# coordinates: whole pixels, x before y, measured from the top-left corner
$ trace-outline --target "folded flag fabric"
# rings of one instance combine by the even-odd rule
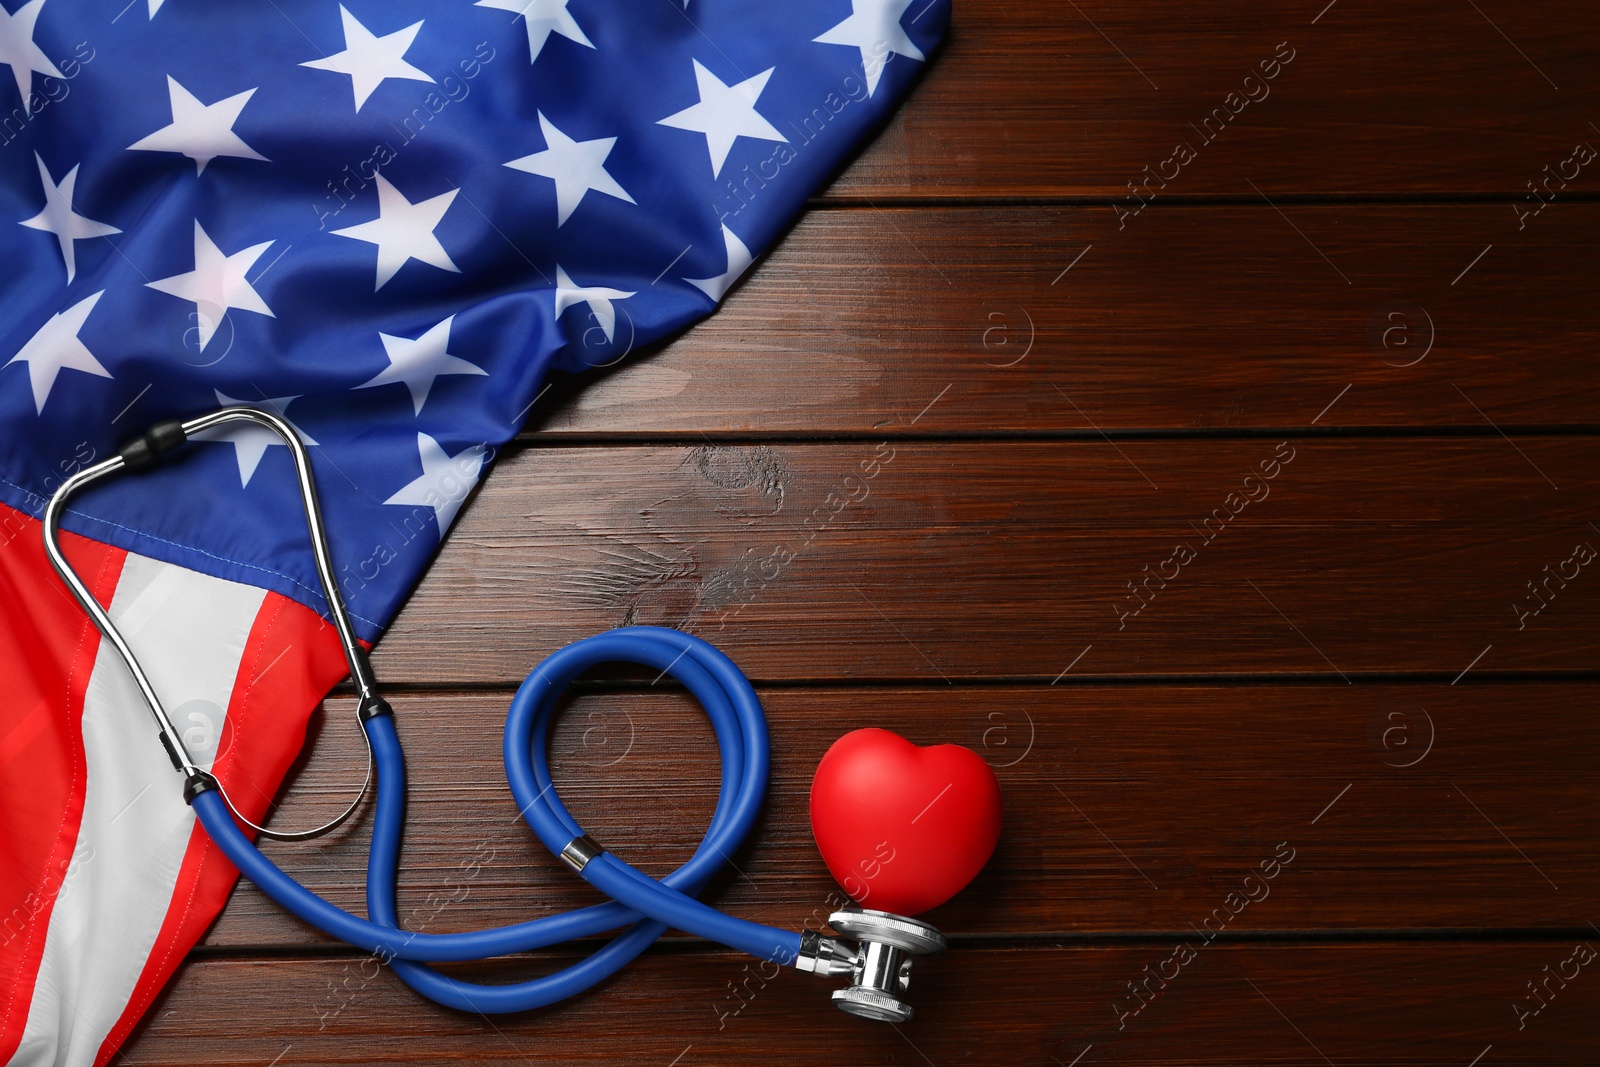
[[[0,1063],[105,1064],[220,909],[237,875],[197,828],[134,687],[47,566],[36,516],[60,482],[154,422],[237,403],[269,408],[293,423],[313,458],[342,589],[363,639],[374,641],[397,612],[472,491],[538,399],[549,373],[604,366],[707,315],[912,86],[948,27],[948,0],[657,0],[458,0],[452,3],[292,0],[263,4],[4,0],[0,16],[0,198],[0,660],[8,683],[0,704]],[[65,520],[68,552],[143,659],[191,749],[259,819],[303,742],[306,718],[344,669],[312,568],[286,448],[261,428],[214,432],[156,473],[114,480],[77,498]]]

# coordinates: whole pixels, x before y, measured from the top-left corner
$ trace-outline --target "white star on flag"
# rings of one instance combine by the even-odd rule
[[[741,136],[787,143],[787,138],[755,110],[755,104],[775,68],[771,68],[732,86],[725,84],[697,60],[692,60],[700,101],[662,120],[658,124],[705,134],[714,175],[718,176],[736,139]]]
[[[370,380],[356,387],[362,389],[395,383],[405,383],[413,401],[415,414],[419,415],[437,378],[446,375],[488,375],[481,367],[449,354],[447,350],[453,315],[430,328],[415,340],[379,333],[390,362],[390,366]]]
[[[905,32],[901,25],[901,18],[915,0],[852,0],[852,15],[813,40],[818,43],[856,47],[860,53],[867,82],[868,96],[873,95],[888,62],[896,53],[918,61],[925,60],[924,54]]]
[[[604,163],[616,141],[616,137],[576,141],[564,134],[540,112],[538,118],[547,147],[542,151],[507,162],[505,166],[552,179],[555,183],[559,226],[569,218],[588,191],[593,190],[615,197],[631,204],[637,203],[604,168]]]
[[[749,267],[754,260],[746,245],[724,224],[721,228],[727,260],[727,269],[723,274],[703,279],[684,279],[704,292],[716,303]]]
[[[551,33],[555,32],[577,43],[591,48],[595,47],[567,10],[569,0],[477,0],[476,5],[512,12],[524,19],[530,50],[530,63],[536,61]]]
[[[204,104],[169,75],[167,78],[172,122],[130,145],[129,150],[181,153],[195,162],[198,174],[203,172],[208,162],[220,155],[266,161],[265,157],[246,144],[232,129],[242,110],[257,90],[253,88],[208,105]]]
[[[341,5],[340,9],[345,46],[344,50],[319,60],[302,62],[300,66],[346,74],[352,79],[356,111],[360,109],[382,82],[389,79],[403,79],[434,83],[434,78],[403,59],[405,52],[409,49],[422,25],[423,21],[382,36],[374,35]]]
[[[558,320],[566,309],[580,303],[587,305],[602,329],[607,343],[613,340],[616,316],[612,301],[632,297],[637,293],[606,287],[582,287],[577,285],[558,263],[556,267],[555,316]]]
[[[411,259],[454,272],[460,272],[433,232],[460,190],[455,189],[413,204],[380,174],[374,174],[379,200],[379,216],[374,220],[330,232],[337,235],[377,245],[377,270],[374,291],[381,288]]]
[[[266,451],[272,446],[287,447],[281,437],[274,431],[264,426],[248,422],[233,422],[209,428],[192,435],[191,440],[208,441],[233,444],[242,487],[247,487]],[[234,398],[214,390],[218,403],[224,406],[244,406],[264,410],[287,420],[286,409],[299,395],[250,401]],[[290,423],[302,444],[309,447],[319,444],[292,422]]]
[[[37,414],[41,414],[61,369],[72,369],[106,378],[113,377],[97,360],[77,336],[104,290],[91,295],[66,310],[52,315],[6,365],[22,362],[27,364]]]
[[[35,25],[45,0],[30,0],[12,14],[0,7],[0,64],[9,64],[21,97],[25,113],[31,115],[32,77],[35,72],[58,78],[64,77],[33,40]]]
[[[76,213],[72,206],[79,166],[74,165],[58,185],[52,181],[48,169],[41,156],[36,152],[36,159],[46,200],[45,207],[36,215],[19,223],[26,227],[51,233],[57,238],[66,267],[68,284],[75,278],[75,241],[122,233],[118,228],[94,221]]]
[[[486,445],[471,446],[454,457],[449,457],[431,436],[418,432],[417,441],[423,473],[383,502],[387,505],[427,506],[433,509],[441,540],[467,496],[476,484],[488,453]]]
[[[201,351],[207,346],[230,309],[240,309],[275,318],[272,311],[246,278],[256,261],[274,242],[267,241],[226,256],[207,234],[197,218],[194,225],[194,271],[146,283],[149,287],[195,304],[195,316]]]

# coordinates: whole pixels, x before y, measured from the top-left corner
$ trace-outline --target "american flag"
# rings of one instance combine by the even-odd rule
[[[4,0],[0,20],[0,202],[0,722],[0,1062],[104,1064],[221,908],[237,874],[199,832],[131,681],[48,568],[36,519],[53,488],[153,422],[239,402],[272,409],[295,425],[313,457],[342,588],[362,639],[375,640],[399,609],[476,483],[528,414],[549,373],[608,365],[706,315],[912,86],[949,23],[947,0],[465,0],[433,4],[371,1]],[[345,670],[313,573],[286,448],[250,426],[210,436],[156,474],[113,480],[77,499],[66,519],[68,553],[139,654],[195,756],[259,820],[302,743],[308,715]]]

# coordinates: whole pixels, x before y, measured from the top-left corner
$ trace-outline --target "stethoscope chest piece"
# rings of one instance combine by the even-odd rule
[[[834,1003],[841,1011],[878,1021],[905,1022],[913,1018],[913,1008],[903,997],[909,987],[912,957],[940,952],[947,945],[944,937],[936,928],[924,922],[887,912],[850,907],[830,914],[829,927],[858,943],[854,951],[837,939],[811,934],[803,940],[801,968],[827,975],[850,975],[852,984],[831,994]]]

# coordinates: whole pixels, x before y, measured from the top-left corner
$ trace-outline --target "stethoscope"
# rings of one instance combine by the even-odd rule
[[[409,931],[400,926],[395,894],[406,794],[404,759],[389,704],[379,694],[367,655],[355,636],[337,584],[307,452],[290,423],[271,412],[247,407],[228,407],[190,420],[161,422],[108,459],[76,472],[49,499],[42,521],[46,553],[77,601],[127,666],[159,728],[159,739],[184,780],[183,795],[214,842],[245,875],[287,911],[332,936],[380,957],[415,991],[450,1008],[481,1013],[521,1012],[572,997],[616,972],[672,927],[770,961],[826,976],[850,976],[850,986],[833,991],[834,1004],[853,1015],[895,1022],[912,1018],[905,998],[912,957],[942,950],[945,938],[926,922],[852,906],[829,915],[835,937],[811,930],[795,933],[726,915],[695,898],[744,841],[759,813],[770,769],[767,726],[756,692],[735,663],[707,642],[676,630],[646,626],[625,627],[577,641],[553,653],[529,674],[512,699],[502,742],[506,773],[519,813],[549,850],[611,902],[497,928],[448,935]],[[130,646],[70,565],[59,546],[59,524],[66,502],[81,489],[114,473],[147,471],[199,432],[237,422],[253,422],[279,435],[293,461],[320,583],[357,692],[357,715],[370,753],[362,792],[336,819],[308,831],[282,832],[259,826],[242,816],[217,779],[194,761]],[[699,847],[684,865],[658,881],[601,848],[573,819],[555,791],[547,760],[548,739],[557,701],[574,677],[596,665],[615,662],[640,664],[673,676],[698,699],[713,724],[722,760],[721,786],[714,814]],[[357,811],[376,770],[377,787],[366,883],[367,920],[345,911],[298,883],[258,850],[239,824],[274,840],[308,840],[336,828]],[[470,983],[437,973],[427,963],[487,959],[625,928],[588,958],[552,974],[507,986]]]

